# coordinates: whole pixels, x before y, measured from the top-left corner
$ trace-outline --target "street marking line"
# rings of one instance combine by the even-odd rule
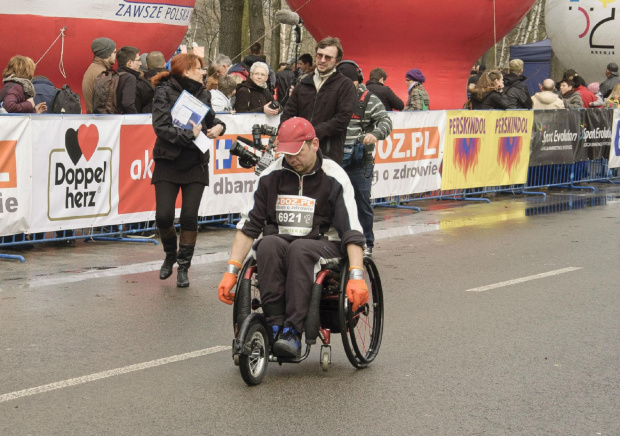
[[[217,346],[182,354],[132,365],[115,369],[53,383],[33,388],[26,389],[6,394],[0,395],[0,403],[17,399],[23,397],[47,392],[53,390],[60,389],[91,382],[115,376],[159,366],[164,365],[228,350],[232,348],[231,346]]]
[[[548,277],[561,274],[578,270],[583,269],[582,267],[569,267],[567,268],[560,269],[526,277],[511,280],[489,285],[476,288],[469,289],[464,292],[481,292],[489,290],[529,281]]]

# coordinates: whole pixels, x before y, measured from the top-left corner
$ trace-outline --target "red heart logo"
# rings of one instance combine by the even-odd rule
[[[85,160],[89,161],[95,151],[96,151],[99,139],[99,133],[97,128],[94,124],[89,126],[81,125],[78,130],[78,142]]]

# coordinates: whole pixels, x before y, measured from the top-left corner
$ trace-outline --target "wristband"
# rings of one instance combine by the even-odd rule
[[[228,264],[227,267],[226,272],[234,274],[236,277],[241,269],[235,265],[231,264]]]
[[[363,280],[364,278],[364,271],[360,268],[355,268],[349,272],[349,279],[352,280]]]
[[[361,267],[357,266],[350,266],[349,269],[349,271],[351,271],[355,269],[362,270],[362,271],[365,270]]]
[[[230,265],[235,265],[239,268],[241,268],[242,264],[239,262],[234,260],[230,260],[226,263]]]

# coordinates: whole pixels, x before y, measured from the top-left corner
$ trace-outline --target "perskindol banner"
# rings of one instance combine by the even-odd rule
[[[566,110],[534,110],[534,122],[531,143],[531,152],[529,166],[535,166],[557,164],[571,164],[575,162],[575,151],[580,137],[581,111],[577,109],[570,109]]]
[[[598,109],[581,111],[581,120],[579,128],[579,139],[575,151],[575,161],[579,161],[596,160],[604,158],[608,158],[609,154],[612,135],[612,127],[613,109]]]
[[[447,117],[441,190],[446,190],[517,184],[524,184],[527,179],[530,140],[532,128],[532,111],[447,111]]]

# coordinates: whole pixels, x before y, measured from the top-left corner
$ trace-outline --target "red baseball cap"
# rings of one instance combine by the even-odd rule
[[[277,152],[292,155],[296,155],[300,152],[304,142],[315,138],[316,134],[314,129],[310,122],[303,118],[299,117],[295,117],[285,121],[280,127],[278,133],[278,139]]]

